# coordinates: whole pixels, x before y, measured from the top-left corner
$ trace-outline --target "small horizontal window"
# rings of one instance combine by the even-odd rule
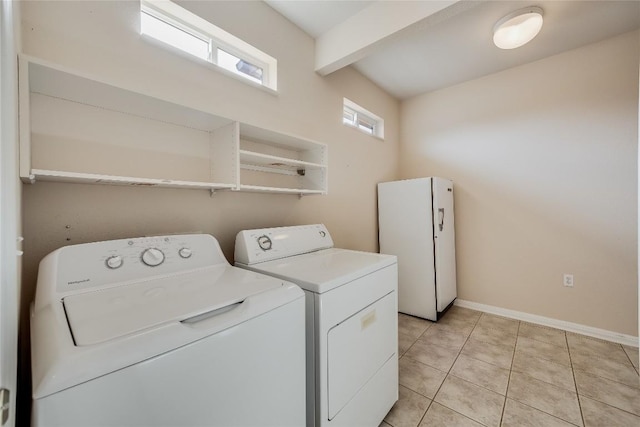
[[[199,37],[180,27],[169,23],[142,10],[141,15],[141,32],[164,42],[193,55],[208,61],[210,60],[210,42],[203,37]]]
[[[245,42],[219,28],[207,21],[170,1],[160,1],[142,0],[140,8],[141,24],[141,33],[216,65],[240,77],[275,90],[277,89],[277,60]]]
[[[354,127],[368,134],[384,139],[384,120],[363,108],[349,99],[343,98],[343,124]]]
[[[263,85],[263,68],[240,58],[227,52],[222,49],[218,49],[217,52],[218,65],[236,74]]]

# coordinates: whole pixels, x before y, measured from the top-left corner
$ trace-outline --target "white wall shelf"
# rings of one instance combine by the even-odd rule
[[[239,122],[114,85],[23,54],[19,61],[20,141],[20,177],[25,182],[49,181],[219,190],[252,191],[307,195],[327,193],[327,147],[323,144]]]
[[[285,193],[296,193],[301,195],[326,194],[327,190],[328,166],[328,158],[326,145],[298,137],[275,132],[245,124],[239,123],[239,184],[240,190]]]
[[[141,186],[153,186],[171,188],[186,188],[215,190],[224,189],[234,189],[236,185],[230,184],[199,182],[180,181],[164,179],[151,179],[120,176],[79,173],[46,170],[36,169],[32,169],[32,174],[30,178],[30,182],[45,181],[98,184]]]
[[[250,192],[266,192],[271,193],[292,194],[307,195],[326,194],[321,190],[309,190],[296,188],[268,187],[257,186],[249,185],[241,185],[240,190]]]

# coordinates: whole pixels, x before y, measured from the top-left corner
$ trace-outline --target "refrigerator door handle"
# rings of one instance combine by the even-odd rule
[[[438,209],[439,219],[439,231],[443,232],[444,222],[444,208],[440,208]]]

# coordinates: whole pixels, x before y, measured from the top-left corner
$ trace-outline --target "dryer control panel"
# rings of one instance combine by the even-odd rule
[[[38,277],[56,277],[55,284],[50,284],[61,297],[69,294],[94,288],[121,284],[125,282],[140,280],[159,275],[164,275],[216,265],[229,265],[222,253],[217,241],[210,235],[204,234],[179,235],[133,238],[81,244],[63,247],[51,253],[41,262],[40,269],[55,269],[55,274],[44,274],[42,270]]]
[[[326,227],[322,224],[245,230],[238,233],[236,237],[235,250],[235,262],[248,265],[303,254],[333,247],[333,241]]]

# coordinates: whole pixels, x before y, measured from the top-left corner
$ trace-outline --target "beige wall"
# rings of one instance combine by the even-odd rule
[[[576,323],[634,336],[638,336],[637,283],[637,207],[638,77],[639,46],[638,33],[634,32],[405,101],[401,109],[401,173],[403,178],[436,175],[453,179],[455,187],[458,294],[461,299]],[[575,274],[574,288],[562,287],[563,273]]]
[[[38,182],[24,187],[23,213],[25,241],[23,307],[33,298],[38,261],[47,253],[63,245],[131,236],[198,231],[212,234],[218,238],[227,257],[231,260],[235,235],[240,229],[322,222],[329,227],[337,246],[370,251],[377,251],[376,182],[396,178],[399,128],[399,103],[350,67],[323,79],[314,72],[314,40],[262,2],[179,2],[185,7],[278,59],[279,93],[274,95],[230,78],[210,68],[179,57],[139,38],[138,2],[77,2],[23,2],[23,52],[130,87],[156,94],[223,116],[316,140],[329,145],[329,196],[304,196],[219,192],[212,197],[205,191],[178,189],[156,189]],[[349,98],[385,119],[386,141],[381,141],[341,124],[343,96]]]

